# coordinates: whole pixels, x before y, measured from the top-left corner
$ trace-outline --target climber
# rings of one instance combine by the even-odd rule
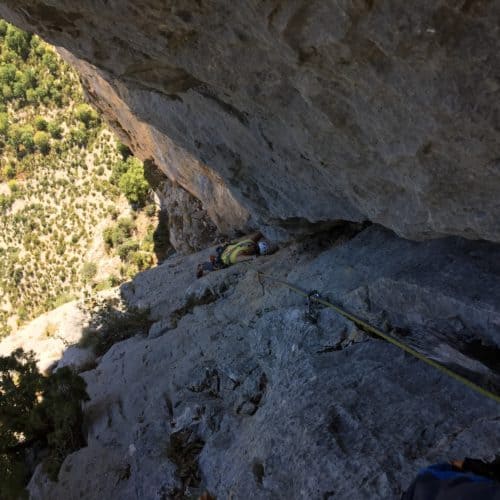
[[[247,261],[251,256],[265,255],[271,253],[273,249],[268,241],[264,239],[261,233],[257,232],[223,246],[216,247],[216,256],[210,255],[210,261],[198,265],[196,274],[198,278],[202,277],[204,273],[224,268],[242,261]]]
[[[455,460],[450,463],[445,463],[433,465],[421,470],[407,491],[403,495],[401,500],[431,500],[435,499],[446,500],[465,499],[500,500],[500,458],[492,462],[485,462],[481,460],[467,458],[463,460]]]

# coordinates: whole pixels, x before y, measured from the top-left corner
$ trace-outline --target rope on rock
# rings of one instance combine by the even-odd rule
[[[499,403],[500,403],[500,396],[478,385],[439,363],[431,359],[400,341],[376,328],[365,321],[326,300],[322,299],[318,294],[310,294],[298,287],[288,282],[257,270],[259,278],[263,277],[280,284],[300,295],[325,306],[331,309],[351,321],[362,329],[375,335],[383,339],[425,363],[431,366],[480,394]]]

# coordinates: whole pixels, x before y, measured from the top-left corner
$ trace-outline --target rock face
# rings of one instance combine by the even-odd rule
[[[406,2],[365,0],[333,2],[322,0],[248,0],[237,2],[218,0],[133,1],[1,0],[0,15],[22,27],[36,31],[52,43],[63,46],[83,61],[76,63],[92,97],[140,157],[153,159],[169,177],[199,199],[220,229],[260,225],[276,236],[312,230],[319,222],[369,219],[395,230],[400,235],[416,239],[454,234],[500,242],[500,99],[498,19],[500,15],[499,2],[452,0]]]
[[[326,308],[306,317],[304,299],[273,282],[259,283],[255,268],[276,275],[308,290],[315,289],[422,352],[492,390],[499,390],[500,308],[500,246],[455,237],[412,243],[375,224],[349,240],[332,231],[281,249],[277,254],[194,279],[196,264],[208,257],[208,252],[167,259],[163,265],[139,275],[120,290],[129,307],[148,308],[154,323],[148,334],[115,344],[85,377],[91,399],[84,409],[88,446],[66,458],[57,483],[49,482],[40,467],[29,484],[32,499],[161,499],[195,495],[206,489],[219,498],[397,498],[421,465],[467,455],[491,459],[500,446],[499,406],[380,340],[370,337]],[[257,226],[278,239],[331,227],[337,220],[375,221],[413,240],[449,235],[500,242],[500,75],[499,2],[461,0],[417,1],[244,0],[236,3],[219,0],[92,0],[78,3],[67,0],[0,0],[0,15],[62,47],[66,58],[79,70],[89,96],[138,156],[158,166],[173,185],[162,196],[170,218],[179,222],[170,238],[185,242],[188,252],[206,243],[215,232],[205,215],[223,232]],[[63,362],[77,364],[80,354],[68,350]],[[185,234],[203,230],[208,236],[190,240]]]
[[[194,265],[208,253],[168,259],[162,266],[142,273],[122,288],[122,296],[131,306],[148,307],[155,322],[147,337],[135,337],[113,346],[95,369],[84,373],[91,399],[84,411],[89,445],[66,458],[57,483],[48,482],[40,467],[30,483],[32,499],[143,499],[190,498],[206,489],[219,498],[288,499],[292,498],[397,499],[421,466],[462,456],[493,457],[500,445],[499,406],[385,342],[368,336],[328,309],[318,309],[315,321],[306,318],[304,298],[269,280],[259,283],[256,270],[276,275],[308,290],[314,288],[420,350],[478,381],[486,377],[492,386],[498,385],[498,358],[483,358],[471,346],[500,347],[499,247],[456,239],[417,243],[405,241],[382,229],[373,226],[344,243],[334,233],[283,249],[277,253],[193,280]]]
[[[71,345],[76,343],[80,339],[82,331],[88,318],[76,302],[71,302],[40,316],[13,334],[0,340],[0,356],[8,356],[14,349],[21,348],[26,351],[34,350],[40,371],[45,372],[55,365]],[[82,365],[87,361],[81,352]],[[81,362],[72,364],[79,367]],[[72,352],[77,353],[75,347]]]
[[[182,188],[172,182],[151,162],[145,162],[145,174],[159,201],[159,223],[155,233],[156,239],[168,233],[168,242],[178,252],[186,254],[199,251],[212,245],[222,237],[199,200]]]

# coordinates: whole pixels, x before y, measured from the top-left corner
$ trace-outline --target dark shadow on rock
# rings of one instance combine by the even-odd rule
[[[155,164],[152,160],[145,160],[144,165],[145,177],[159,199],[160,207],[158,225],[154,234],[154,249],[159,263],[175,252],[183,254],[193,253],[216,243],[220,237],[219,231],[204,209],[200,201],[180,186],[170,180]]]
[[[162,263],[165,259],[175,251],[170,243],[169,234],[169,215],[167,210],[161,209],[158,213],[158,224],[153,235],[154,246],[154,250],[158,263]]]

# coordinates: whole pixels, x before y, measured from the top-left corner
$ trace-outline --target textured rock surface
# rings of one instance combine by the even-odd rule
[[[235,199],[218,174],[185,150],[154,126],[150,125],[146,118],[140,118],[135,114],[137,110],[129,107],[128,99],[104,78],[105,73],[85,62],[76,58],[61,48],[60,54],[78,70],[88,94],[94,104],[102,110],[112,126],[125,143],[129,144],[136,155],[143,159],[151,160],[162,169],[176,186],[181,186],[192,195],[201,200],[210,218],[222,232],[227,232],[234,228],[244,228],[249,218],[249,214]],[[143,90],[129,89],[115,81],[127,95],[137,101],[137,105],[146,108],[142,111],[144,117],[152,112],[164,121],[169,115],[167,110],[162,108],[162,96],[156,92],[150,93]],[[162,199],[162,205],[169,205],[169,199]],[[173,193],[173,198],[178,195]]]
[[[180,253],[190,253],[198,251],[213,245],[221,236],[216,227],[204,209],[200,201],[181,187],[173,183],[152,163],[146,162],[145,167],[146,177],[157,196],[160,210],[159,217],[159,223],[155,233],[158,236],[162,234],[168,234],[169,243]]]
[[[201,484],[185,492],[195,494],[206,488],[219,498],[368,498],[396,499],[422,465],[465,455],[488,458],[500,447],[500,413],[497,405],[385,343],[362,334],[350,323],[323,309],[315,324],[305,319],[304,300],[273,282],[260,286],[254,269],[270,272],[308,289],[315,288],[367,318],[382,325],[439,359],[486,375],[494,381],[493,366],[468,356],[460,346],[475,338],[491,346],[500,344],[499,247],[453,239],[421,243],[402,240],[381,228],[371,227],[343,244],[332,235],[283,249],[273,256],[259,258],[251,265],[244,263],[194,281],[194,266],[206,253],[169,259],[161,267],[142,273],[122,289],[122,295],[132,306],[149,307],[155,321],[148,338],[136,337],[111,347],[96,369],[84,373],[91,399],[85,409],[88,446],[65,459],[58,484],[48,482],[39,468],[29,485],[33,499],[168,499],[182,484],[172,460],[171,442],[181,436],[196,437],[201,448],[198,462]]]
[[[88,317],[79,306],[77,302],[71,302],[40,316],[20,329],[15,333],[5,338],[0,341],[0,356],[7,356],[15,349],[20,347],[27,351],[33,350],[38,360],[38,365],[41,371],[45,371],[57,363],[70,345],[76,343],[80,338]],[[78,366],[85,361],[80,356],[84,353],[79,353],[79,357],[69,364]]]
[[[77,64],[94,99],[142,157],[151,158],[175,181],[200,199],[221,230],[248,225],[281,227],[288,231],[304,231],[317,221],[370,219],[413,239],[451,234],[500,241],[499,207],[500,171],[500,75],[499,2],[454,0],[403,2],[394,1],[258,0],[231,2],[220,0],[150,0],[138,3],[131,0],[88,1],[77,3],[67,0],[1,0],[0,15],[64,47],[100,69],[99,73],[85,63]]]

